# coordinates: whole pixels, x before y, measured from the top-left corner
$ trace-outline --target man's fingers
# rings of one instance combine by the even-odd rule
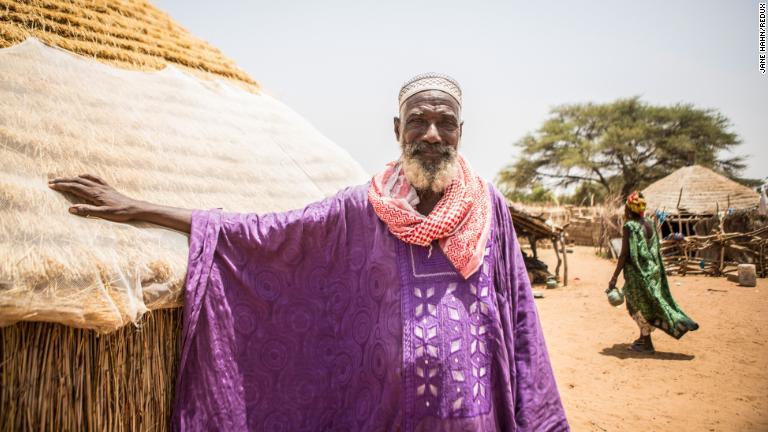
[[[95,217],[99,217],[108,211],[108,207],[102,207],[91,205],[83,204],[80,204],[69,207],[69,212],[76,215],[86,217],[90,216]]]
[[[101,185],[107,185],[107,183],[101,178],[95,175],[94,175],[86,173],[85,174],[81,174],[79,177],[86,179]]]
[[[94,200],[94,196],[93,193],[90,193],[87,186],[79,183],[69,182],[58,182],[54,183],[49,183],[49,186],[53,189],[60,192],[68,192],[73,194],[81,198],[88,200]]]
[[[75,177],[74,180],[77,183],[92,187],[97,185],[99,184],[95,182],[81,175],[82,176]]]
[[[99,183],[83,175],[75,177],[67,177],[57,178],[49,180],[49,184],[74,183],[81,184],[87,186],[95,186]]]
[[[76,177],[58,177],[56,178],[48,180],[50,184],[63,183],[71,183],[76,181]]]

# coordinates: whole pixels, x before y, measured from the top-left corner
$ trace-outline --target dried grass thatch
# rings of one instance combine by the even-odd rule
[[[230,78],[258,88],[258,84],[216,48],[195,37],[165,14],[146,1],[134,0],[110,1],[74,0],[67,1],[51,0],[0,0],[0,48],[6,48],[22,42],[30,37],[34,37],[49,45],[123,68],[139,70],[160,70],[171,64],[181,66],[192,70]]]
[[[107,335],[50,323],[20,323],[0,331],[0,431],[135,431],[168,430],[169,426],[178,357],[181,309],[150,312],[139,329],[129,326]]]
[[[566,234],[564,228],[553,222],[551,217],[546,217],[541,208],[533,208],[515,203],[507,203],[511,215],[516,233],[518,237],[527,237],[533,256],[529,257],[524,254],[529,277],[532,283],[543,283],[552,276],[562,281],[564,285],[568,286],[568,269],[566,247]],[[554,276],[550,274],[546,265],[538,259],[537,243],[543,240],[552,244],[557,260]],[[557,212],[558,208],[551,207],[546,210]],[[562,279],[560,279],[560,271],[562,265],[564,269]]]
[[[284,105],[257,91],[258,85],[216,49],[195,38],[147,2],[128,0],[20,1],[0,0],[0,95],[0,295],[0,325],[9,325],[0,329],[0,430],[70,431],[81,430],[140,431],[169,429],[182,312],[178,309],[157,309],[140,318],[144,310],[177,306],[186,266],[186,236],[156,227],[108,223],[69,216],[65,208],[77,198],[60,196],[46,187],[47,177],[94,172],[136,197],[191,208],[223,207],[235,211],[270,211],[299,207],[346,185],[367,180],[367,174],[345,153]],[[103,334],[70,326],[92,328],[113,333]]]
[[[48,177],[92,172],[135,198],[181,207],[204,209],[222,207],[229,211],[266,212],[298,208],[336,192],[339,188],[366,181],[368,176],[352,158],[287,107],[267,95],[251,93],[222,81],[204,81],[173,68],[154,73],[119,70],[49,47],[33,40],[0,51],[0,112],[8,113],[0,118],[0,158],[4,168],[0,173],[0,244],[7,245],[0,250],[0,326],[20,320],[48,321],[109,332],[136,320],[148,309],[180,306],[179,294],[186,271],[187,239],[184,234],[139,224],[118,224],[71,216],[65,209],[78,197],[61,195],[46,187]]]
[[[752,207],[757,205],[759,200],[759,194],[753,190],[711,170],[698,165],[681,168],[644,189],[643,193],[647,201],[648,210],[661,210],[673,215],[681,213],[714,215],[718,208],[722,210],[728,208],[739,209]]]

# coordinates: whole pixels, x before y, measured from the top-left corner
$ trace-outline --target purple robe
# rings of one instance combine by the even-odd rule
[[[482,268],[465,281],[435,243],[429,248],[406,244],[390,234],[367,201],[367,184],[343,190],[334,196],[300,210],[262,215],[198,211],[193,214],[185,302],[182,346],[172,424],[174,430],[273,431],[562,431],[568,428],[547,353],[528,278],[505,201],[492,186],[493,222]]]

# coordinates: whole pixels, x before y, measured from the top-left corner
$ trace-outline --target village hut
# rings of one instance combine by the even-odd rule
[[[540,210],[534,214],[535,208],[526,207],[518,203],[508,202],[508,206],[516,233],[519,239],[527,238],[531,252],[530,256],[523,252],[526,269],[531,283],[546,283],[549,279],[561,280],[566,287],[568,284],[568,272],[566,242],[566,226],[561,226],[554,222],[547,212]],[[538,258],[538,243],[543,241],[547,246],[551,245],[556,255],[557,262],[554,274],[550,273],[548,266]],[[562,280],[560,273],[561,265],[563,269]]]
[[[705,167],[698,165],[693,165],[678,169],[669,175],[651,184],[642,191],[646,198],[648,211],[664,214],[662,228],[664,235],[675,232],[685,235],[694,235],[694,225],[699,221],[710,218],[721,211],[731,211],[752,208],[756,207],[759,201],[759,194],[755,191]]]
[[[169,423],[177,358],[181,297],[188,251],[186,235],[146,224],[117,224],[67,215],[67,207],[79,198],[55,193],[46,186],[49,177],[94,173],[135,198],[190,208],[223,208],[227,211],[264,212],[299,208],[349,185],[365,182],[368,177],[350,155],[327,139],[297,114],[262,90],[258,83],[215,48],[192,35],[147,1],[39,0],[0,0],[0,185],[0,335],[0,430],[166,430]]]
[[[768,272],[766,260],[768,229],[765,217],[759,215],[757,211],[760,196],[757,192],[705,167],[695,165],[682,168],[642,190],[647,202],[648,213],[656,219],[662,238],[662,252],[667,272],[684,275],[689,274],[726,275],[737,271],[739,264],[754,264],[757,275],[765,277]]]

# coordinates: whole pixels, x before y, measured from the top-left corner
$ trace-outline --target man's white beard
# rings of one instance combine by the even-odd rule
[[[441,193],[451,184],[457,173],[458,160],[456,148],[449,146],[442,146],[438,149],[443,152],[443,156],[434,162],[422,160],[417,154],[422,147],[429,146],[433,148],[434,144],[424,144],[420,143],[408,144],[401,143],[403,165],[402,166],[403,172],[410,184],[418,191],[431,191],[435,193]]]

